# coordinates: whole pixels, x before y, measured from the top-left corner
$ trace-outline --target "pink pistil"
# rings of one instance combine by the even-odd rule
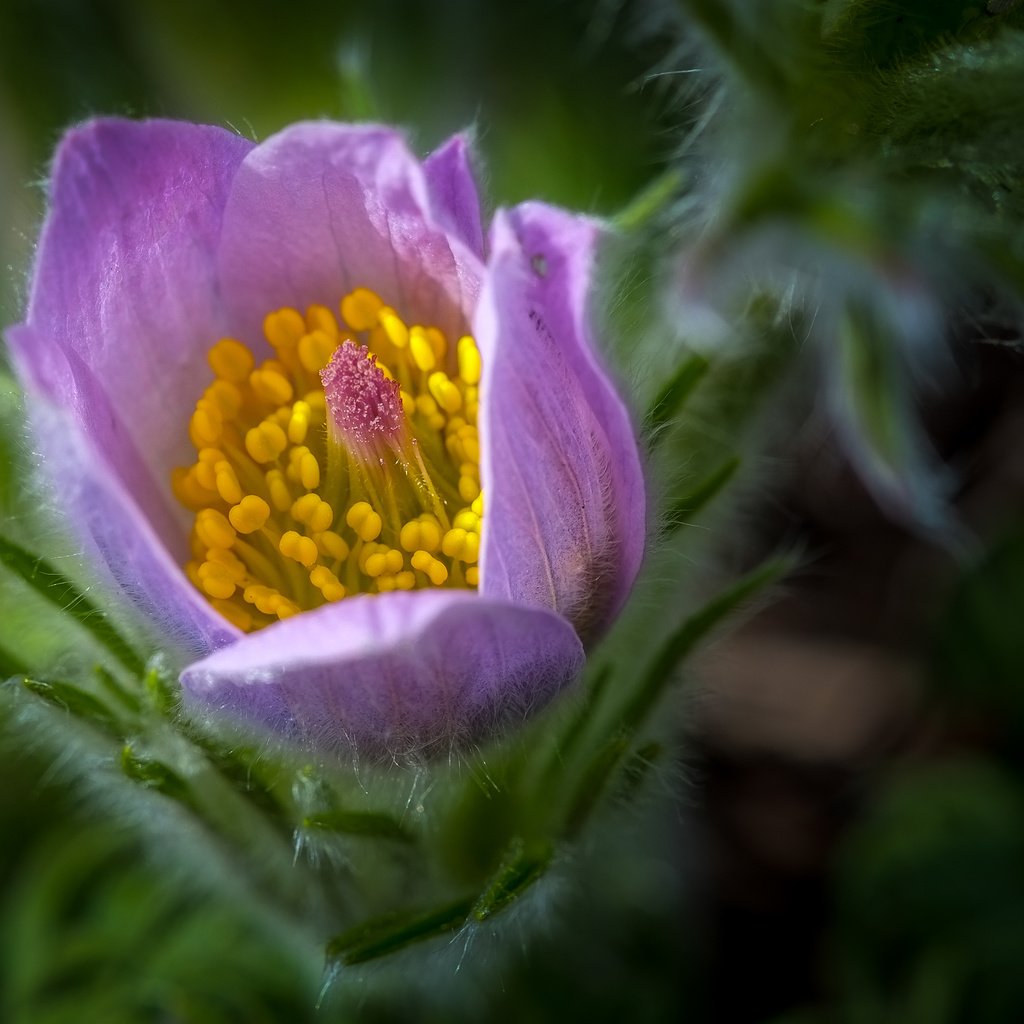
[[[329,363],[320,374],[336,438],[353,452],[369,457],[382,455],[381,444],[393,448],[400,444],[404,433],[405,421],[398,383],[386,377],[367,348],[346,340],[334,353]]]

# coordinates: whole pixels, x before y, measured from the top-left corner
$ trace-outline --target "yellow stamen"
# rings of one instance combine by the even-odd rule
[[[197,453],[193,465],[176,468],[170,477],[174,497],[195,515],[185,571],[193,584],[227,620],[246,632],[356,593],[382,593],[426,587],[477,587],[483,517],[477,420],[481,357],[471,335],[448,339],[438,327],[413,320],[362,286],[341,297],[339,304],[272,310],[262,328],[275,356],[259,364],[251,349],[237,338],[220,338],[207,353],[214,379],[200,392],[187,427]],[[327,396],[318,377],[333,374]],[[363,366],[361,352],[376,369]]]

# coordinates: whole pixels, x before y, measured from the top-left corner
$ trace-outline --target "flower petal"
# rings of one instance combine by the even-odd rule
[[[436,213],[447,231],[457,235],[482,261],[484,257],[484,240],[481,222],[480,202],[470,161],[469,144],[466,136],[460,134],[454,136],[432,153],[424,162],[424,170]]]
[[[70,412],[168,546],[183,553],[183,532],[176,522],[167,479],[168,468],[188,458],[187,409],[202,376],[206,348],[223,332],[214,259],[229,184],[250,143],[222,129],[165,121],[97,120],[71,130],[62,141],[53,166],[50,209],[42,234],[27,318],[30,331],[12,337],[12,352],[22,377]]]
[[[477,297],[482,270],[479,259],[459,237],[445,232],[453,213],[446,207],[436,214],[423,169],[398,133],[381,127],[322,123],[295,124],[257,147],[245,161],[237,177],[226,213],[220,263],[227,301],[247,337],[258,337],[264,315],[273,308],[318,303],[334,307],[345,292],[361,285],[373,289],[411,321],[433,324],[456,336],[463,329]]]
[[[352,748],[371,754],[415,754],[438,751],[458,741],[486,735],[512,719],[521,720],[576,678],[584,664],[581,645],[568,623],[546,610],[520,607],[458,591],[421,591],[358,596],[291,618],[249,636],[185,670],[181,679],[190,703],[248,719],[317,747]]]
[[[62,510],[82,541],[86,555],[96,572],[109,571],[109,578],[171,643],[190,657],[202,656],[239,638],[243,634],[223,618],[192,586],[153,531],[151,525],[86,438],[76,428],[67,411],[58,408],[45,398],[37,398],[28,409],[32,436],[40,448],[40,468],[47,478]]]
[[[599,364],[589,324],[593,260],[600,229],[595,222],[536,202],[497,213],[491,235],[492,252],[476,318],[476,333],[483,359],[483,464],[486,510],[481,589],[488,595],[551,608],[573,623],[585,643],[602,630],[622,605],[634,581],[642,557],[646,530],[645,497],[639,455],[629,415]]]

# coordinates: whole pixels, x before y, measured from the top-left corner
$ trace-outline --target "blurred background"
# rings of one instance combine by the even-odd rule
[[[403,125],[421,154],[458,129],[473,130],[488,208],[535,197],[617,220],[626,240],[606,269],[609,356],[640,417],[666,374],[689,359],[714,368],[651,465],[654,496],[697,527],[678,572],[738,570],[775,551],[797,552],[797,568],[764,605],[703,651],[660,712],[678,742],[648,815],[631,834],[601,840],[660,850],[629,879],[609,877],[600,847],[581,859],[582,897],[565,910],[570,945],[554,931],[518,959],[486,1002],[488,1018],[754,1022],[1008,1022],[1024,1018],[1024,574],[1024,379],[1019,298],[1024,291],[1024,26],[1017,2],[744,2],[527,0],[514,6],[461,0],[356,2],[163,0],[5,0],[0,7],[0,309],[5,325],[20,319],[51,149],[66,126],[95,114],[172,117],[224,125],[257,140],[303,118],[374,119]],[[0,1004],[16,1020],[313,1020],[319,966],[268,942],[228,898],[214,906],[155,883],[128,825],[81,802],[59,763],[8,729],[0,746]],[[5,676],[27,665],[89,659],[68,637],[39,626],[32,600],[5,574],[0,591]],[[33,532],[17,388],[3,375],[0,507],[16,536]],[[732,475],[734,445],[743,465],[713,504],[695,501],[701,487]],[[384,998],[361,1005],[365,1019],[404,1019]],[[597,897],[619,887],[612,912]]]

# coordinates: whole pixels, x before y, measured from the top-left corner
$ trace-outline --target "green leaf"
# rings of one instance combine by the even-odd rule
[[[128,711],[137,714],[141,711],[141,703],[138,697],[124,686],[112,673],[102,666],[95,666],[94,671],[102,687]]]
[[[683,622],[667,639],[642,676],[640,683],[618,718],[625,730],[632,730],[638,727],[663,691],[669,686],[679,665],[707,635],[740,606],[766,587],[784,576],[791,568],[790,559],[780,558],[765,563],[738,581]]]
[[[742,460],[737,456],[733,456],[719,466],[687,494],[672,503],[665,516],[667,530],[671,532],[690,523],[695,516],[723,490],[739,469]]]
[[[709,368],[709,361],[699,353],[692,353],[677,369],[655,398],[644,420],[643,433],[650,443],[657,443],[658,437],[666,425],[674,418]]]
[[[369,920],[339,935],[327,944],[326,953],[328,960],[338,960],[347,965],[357,964],[381,957],[455,930],[465,924],[476,902],[476,896],[460,899],[425,912],[408,913],[398,912]]]
[[[122,734],[122,726],[117,717],[106,705],[95,696],[68,682],[55,680],[42,680],[26,677],[22,682],[25,689],[50,704],[63,710],[112,735],[118,736]]]
[[[526,842],[520,837],[515,837],[501,866],[473,906],[472,915],[476,921],[481,922],[497,914],[521,896],[523,892],[542,876],[550,863],[554,852],[554,846],[549,840],[541,839]]]
[[[8,679],[17,676],[24,676],[29,674],[29,669],[17,656],[12,653],[4,646],[0,645],[0,679]]]
[[[624,231],[638,230],[653,222],[678,197],[685,179],[679,168],[671,168],[659,176],[614,217],[615,226]]]
[[[399,822],[385,813],[368,811],[331,810],[306,816],[301,823],[305,829],[328,831],[410,843],[415,841],[415,836]]]
[[[122,750],[120,761],[121,767],[127,777],[147,788],[153,789],[169,797],[192,806],[193,800],[189,785],[177,772],[157,760],[138,756],[130,744],[126,744]]]
[[[588,819],[591,812],[604,792],[615,769],[629,749],[631,737],[629,730],[622,729],[609,738],[600,748],[597,754],[587,766],[571,800],[565,820],[566,833],[571,836],[579,832]]]
[[[47,561],[29,552],[7,538],[0,536],[0,563],[17,575],[43,597],[71,616],[131,672],[141,674],[144,670],[144,663],[132,647],[113,626],[104,613],[95,605],[66,577]]]

